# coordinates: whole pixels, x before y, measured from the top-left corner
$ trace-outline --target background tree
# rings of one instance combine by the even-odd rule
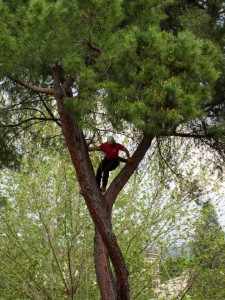
[[[224,100],[217,82],[223,79],[223,58],[220,43],[216,44],[214,39],[206,39],[185,28],[178,19],[176,13],[175,22],[171,22],[170,12],[177,11],[178,1],[171,2],[139,1],[132,2],[104,1],[72,1],[68,3],[62,0],[56,2],[31,0],[16,2],[1,1],[1,27],[2,37],[0,47],[2,68],[0,72],[5,93],[6,106],[16,105],[16,109],[3,111],[2,127],[7,127],[39,121],[44,122],[51,120],[61,127],[77,176],[84,198],[95,226],[95,266],[102,299],[129,299],[129,289],[126,266],[115,236],[112,231],[111,219],[113,206],[118,195],[137,167],[156,137],[162,144],[167,136],[177,136],[197,139],[216,150],[219,154],[224,155]],[[138,138],[133,156],[136,162],[131,166],[126,165],[111,184],[103,198],[96,183],[92,166],[87,151],[87,137],[93,137],[98,126],[96,115],[100,106],[114,130],[126,130],[128,125]],[[219,2],[215,9],[211,10],[211,2],[189,3],[187,0],[178,12],[185,16],[193,5],[206,12],[213,24],[211,32],[223,26],[218,22],[223,2]],[[15,83],[25,88],[20,94],[15,92]],[[32,113],[31,121],[28,114]]]
[[[67,156],[54,152],[44,151],[37,147],[28,146],[30,151],[31,155],[25,156],[19,172],[4,171],[1,177],[4,187],[4,192],[6,201],[4,207],[1,207],[1,223],[0,227],[1,237],[1,244],[0,248],[1,264],[0,270],[1,276],[1,299],[76,299],[98,298],[98,292],[92,259],[93,245],[92,247],[93,227],[78,192],[78,188]]]
[[[24,158],[18,171],[3,170],[1,174],[1,180],[4,187],[4,196],[7,200],[1,210],[1,245],[0,249],[1,261],[1,280],[2,284],[1,295],[3,299],[9,299],[16,296],[26,299],[86,299],[99,297],[92,261],[92,245],[91,240],[94,234],[92,226],[80,194],[67,154],[45,149],[36,141],[35,146],[28,143],[26,147],[28,153]],[[182,184],[179,191],[179,182],[171,187],[171,177],[178,181],[177,177],[166,165],[157,153],[151,153],[142,162],[142,166],[134,175],[119,196],[115,205],[112,223],[117,237],[129,269],[131,289],[130,290],[131,298],[142,299],[153,298],[156,285],[162,275],[157,271],[158,261],[151,265],[148,259],[149,253],[158,254],[158,260],[165,255],[169,249],[188,236],[192,223],[188,221],[189,227],[185,226],[184,216],[192,215],[188,201],[180,201]],[[171,276],[174,265],[167,270]],[[122,165],[115,173],[120,172]]]
[[[202,205],[200,218],[195,222],[195,234],[191,243],[191,261],[192,269],[189,288],[187,292],[193,299],[213,299],[211,298],[220,299],[224,299],[224,289],[222,288],[224,285],[224,263],[225,255],[224,251],[225,235],[218,221],[218,218],[212,203],[207,202]]]

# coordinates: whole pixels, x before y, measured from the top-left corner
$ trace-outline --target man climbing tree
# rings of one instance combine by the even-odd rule
[[[119,165],[120,160],[124,161],[125,163],[126,159],[119,158],[119,151],[124,151],[126,154],[128,163],[132,163],[133,161],[130,156],[129,151],[124,146],[120,144],[115,142],[115,140],[113,136],[108,136],[107,138],[107,142],[103,143],[99,146],[91,147],[88,148],[88,151],[101,151],[105,152],[105,156],[103,160],[101,162],[97,170],[96,177],[97,183],[100,188],[101,180],[102,178],[102,186],[101,190],[103,193],[106,191],[106,187],[108,182],[109,174],[109,172],[117,168]],[[103,179],[102,176],[102,172],[103,174]]]

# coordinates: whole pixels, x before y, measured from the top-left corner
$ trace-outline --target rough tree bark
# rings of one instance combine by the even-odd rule
[[[114,275],[111,268],[110,263],[108,251],[96,227],[95,231],[94,246],[94,257],[95,267],[98,284],[101,294],[101,298],[104,299],[113,299],[117,300],[117,286],[116,284]]]
[[[120,284],[119,291],[120,298],[125,300],[130,298],[129,294],[128,275],[122,254],[117,242],[115,235],[111,231],[110,227],[106,222],[103,209],[101,204],[102,196],[96,182],[94,172],[91,164],[83,134],[78,124],[75,113],[72,114],[67,112],[63,102],[64,94],[62,89],[60,69],[56,65],[53,70],[54,90],[61,122],[62,129],[72,161],[76,170],[77,177],[85,200],[91,216],[96,227],[108,251],[110,259],[113,265],[117,280]],[[102,299],[111,299],[111,294],[110,292],[106,298],[101,291]]]

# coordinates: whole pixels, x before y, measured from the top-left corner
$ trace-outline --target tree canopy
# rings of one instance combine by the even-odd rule
[[[63,77],[71,76],[75,79],[74,97],[67,102],[69,109],[79,114],[86,124],[88,119],[93,128],[92,115],[97,109],[98,99],[105,108],[109,119],[115,128],[121,128],[125,121],[134,126],[140,131],[165,135],[191,132],[187,128],[187,122],[194,121],[196,125],[191,127],[193,135],[204,135],[204,129],[209,129],[208,134],[212,136],[224,129],[222,124],[215,124],[219,105],[221,114],[222,99],[215,97],[215,89],[217,82],[223,71],[223,57],[218,43],[221,36],[221,25],[216,23],[208,29],[209,37],[201,36],[189,26],[198,11],[199,16],[208,15],[202,20],[201,25],[209,25],[216,16],[210,14],[212,4],[207,3],[209,7],[202,5],[202,9],[192,1],[183,1],[178,13],[178,3],[174,1],[162,1],[158,4],[154,1],[137,1],[133,2],[109,1],[103,5],[102,1],[73,1],[69,4],[61,0],[56,2],[48,1],[41,1],[1,2],[1,22],[2,42],[1,50],[2,79],[7,75],[11,78],[38,85],[39,92],[54,94],[51,89],[52,79],[52,68],[57,62],[63,69]],[[189,23],[185,22],[189,8],[191,12]],[[216,6],[218,18],[222,3]],[[216,32],[218,36],[215,43],[211,36]],[[172,18],[174,23],[172,28],[170,22]],[[198,118],[201,123],[196,122]]]

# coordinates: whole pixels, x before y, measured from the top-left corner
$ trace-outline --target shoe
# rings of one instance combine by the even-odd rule
[[[103,193],[105,193],[106,189],[106,188],[102,186],[101,191]]]

